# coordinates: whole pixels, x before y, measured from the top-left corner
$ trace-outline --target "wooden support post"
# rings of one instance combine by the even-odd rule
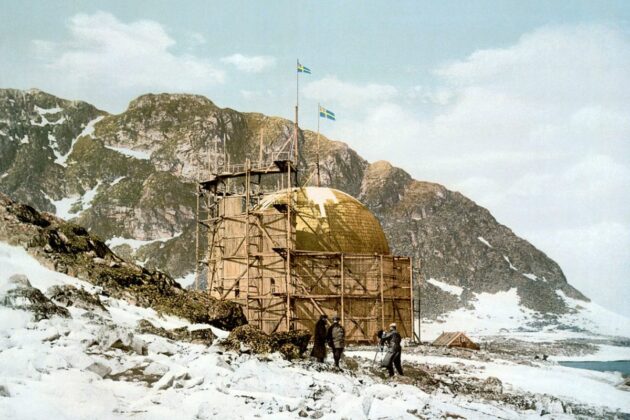
[[[380,293],[381,313],[381,317],[382,327],[380,327],[384,330],[385,329],[384,300],[384,294],[383,290],[384,288],[383,283],[384,279],[383,272],[383,255],[380,255]]]
[[[246,277],[246,288],[245,292],[246,304],[246,317],[250,320],[249,307],[250,277],[250,263],[249,240],[249,229],[250,207],[250,175],[251,163],[249,159],[246,159],[245,188],[245,206],[246,214],[245,233],[246,269],[247,272]]]
[[[292,196],[291,181],[291,165],[290,162],[287,166],[287,200],[286,245],[286,312],[286,328],[289,332],[291,325],[291,297],[290,293],[291,277],[291,246],[290,248],[292,226],[291,225],[291,209],[292,205],[291,200]],[[296,116],[297,114],[297,105],[296,107]]]
[[[200,199],[201,189],[199,183],[199,173],[197,174],[198,181],[196,187],[196,224],[195,247],[195,269],[194,278],[195,290],[199,290],[199,263],[200,265],[199,256],[199,244],[200,226],[199,222],[200,218]]]
[[[212,295],[212,288],[214,280],[215,272],[217,268],[217,263],[216,261],[212,263],[212,267],[210,267],[210,261],[214,258],[212,254],[214,250],[214,241],[216,237],[216,229],[220,228],[215,224],[212,228],[208,230],[206,241],[208,241],[208,250],[207,254],[208,264],[208,270],[206,273],[206,290],[208,294]],[[210,197],[206,197],[206,208],[210,209]],[[213,204],[217,204],[215,201],[216,193],[216,189],[213,198]],[[208,216],[211,212],[208,210]]]
[[[259,166],[262,166],[263,156],[263,128],[262,125],[260,130],[259,149]]]
[[[411,326],[410,330],[411,332],[411,340],[415,342],[415,333],[414,328],[415,330],[414,307],[414,300],[413,277],[413,260],[411,256],[409,259],[409,270],[410,292],[410,312],[411,316],[410,320]]]
[[[344,255],[343,252],[340,256],[341,268],[341,319],[341,324],[345,329],[345,315],[344,298],[345,290],[344,259]]]

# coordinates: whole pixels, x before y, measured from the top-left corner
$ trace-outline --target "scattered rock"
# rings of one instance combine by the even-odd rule
[[[282,350],[283,346],[286,350],[290,349],[284,345],[290,345],[296,348],[289,351],[296,354],[299,358],[307,349],[311,336],[311,335],[308,331],[298,330],[293,330],[293,331],[273,333],[271,335],[270,344],[273,349],[278,349],[284,354]]]
[[[85,369],[98,375],[102,378],[103,378],[111,373],[112,369],[110,367],[99,362],[94,362]]]
[[[310,418],[317,419],[323,417],[323,412],[319,411],[316,411],[311,414]]]
[[[119,349],[126,352],[134,352],[140,355],[147,355],[147,344],[141,339],[134,337],[133,332],[111,325],[106,325],[99,329],[96,334],[96,341],[103,350],[114,349]]]
[[[169,388],[173,386],[175,378],[173,374],[169,372],[168,372],[157,382],[155,383],[154,388],[155,388],[159,390],[164,390]]]
[[[0,300],[0,305],[15,309],[25,310],[33,313],[33,317],[35,321],[39,321],[43,319],[48,319],[54,316],[69,318],[70,314],[68,310],[55,304],[43,294],[40,290],[30,286],[30,283],[25,276],[20,277],[12,276],[13,282],[17,287],[8,290]]]
[[[503,392],[503,387],[502,383],[498,378],[490,376],[482,384],[482,389],[483,391],[495,394],[502,394]]]
[[[214,341],[216,337],[210,328],[206,328],[190,331],[187,327],[183,327],[171,330],[169,330],[155,326],[150,322],[144,319],[139,321],[135,331],[144,334],[153,334],[173,340],[198,343],[199,344],[211,345]]]
[[[44,336],[42,339],[43,342],[53,341],[59,338],[60,338],[60,334],[56,327],[50,327],[45,331]]]
[[[47,290],[46,295],[57,304],[67,307],[73,306],[90,311],[97,310],[107,312],[106,308],[105,308],[97,295],[91,294],[83,289],[79,289],[71,285],[63,285],[61,286],[53,286]]]
[[[26,275],[22,274],[15,274],[11,276],[10,276],[7,282],[8,285],[15,287],[31,288],[32,286]]]
[[[0,397],[11,397],[10,393],[6,385],[0,385]]]
[[[190,380],[186,381],[185,386],[187,388],[191,388],[195,386],[198,386],[204,383],[204,377],[200,376],[200,377],[191,378]]]
[[[173,356],[177,351],[177,347],[163,340],[157,340],[149,344],[148,348],[149,354],[163,354],[167,356]]]
[[[300,410],[298,414],[299,416],[304,418],[308,417],[308,413],[304,410]]]
[[[262,354],[273,352],[270,341],[270,336],[254,326],[250,325],[243,325],[232,330],[224,343],[226,348],[237,351],[243,351],[242,346],[247,350],[251,350],[253,353]]]
[[[159,375],[160,377],[164,375],[169,371],[169,367],[160,363],[156,362],[151,362],[142,372],[146,375]]]

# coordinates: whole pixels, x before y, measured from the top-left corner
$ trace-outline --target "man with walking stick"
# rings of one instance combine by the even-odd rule
[[[381,363],[381,366],[387,368],[390,377],[394,376],[394,365],[399,375],[404,376],[401,364],[401,353],[402,349],[401,344],[401,337],[396,328],[396,324],[392,323],[390,326],[390,330],[381,336],[380,343],[381,349],[386,343],[388,347],[388,350]]]

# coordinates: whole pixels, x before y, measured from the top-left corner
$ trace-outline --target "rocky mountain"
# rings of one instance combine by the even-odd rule
[[[126,111],[118,115],[110,115],[84,102],[64,100],[37,90],[25,91],[0,89],[0,190],[15,199],[73,221],[105,240],[118,254],[152,269],[157,268],[179,278],[191,273],[194,266],[195,180],[206,178],[228,156],[232,163],[258,157],[261,134],[264,158],[280,152],[293,132],[293,122],[284,119],[220,108],[203,96],[174,94],[144,95],[132,101]],[[383,161],[369,163],[342,142],[332,141],[322,136],[322,183],[349,193],[364,202],[381,221],[394,253],[413,256],[424,318],[435,318],[449,311],[473,306],[480,294],[516,290],[522,307],[548,315],[559,315],[576,310],[566,304],[566,298],[586,302],[587,298],[568,283],[560,267],[542,252],[496,221],[488,211],[462,195],[437,184],[414,180],[406,172]],[[314,157],[315,133],[303,129],[299,134],[302,168],[307,168]]]

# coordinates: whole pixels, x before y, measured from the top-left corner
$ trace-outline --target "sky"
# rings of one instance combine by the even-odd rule
[[[65,98],[85,100],[111,113],[123,112],[131,99],[148,92],[185,92],[206,95],[219,106],[292,118],[296,92],[295,66],[297,58],[313,72],[300,77],[300,126],[316,130],[318,102],[337,114],[337,122],[323,121],[320,127],[324,135],[347,143],[369,161],[384,159],[408,171],[415,179],[440,183],[465,195],[490,210],[495,217],[559,263],[569,282],[597,302],[630,317],[630,122],[630,1],[393,1],[266,1],[106,1],[5,1],[0,14],[0,88],[37,88]]]

